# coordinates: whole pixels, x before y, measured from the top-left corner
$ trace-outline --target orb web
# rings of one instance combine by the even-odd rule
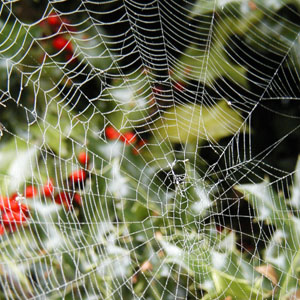
[[[300,164],[297,160],[300,151],[299,82],[299,1],[268,1],[253,0],[133,1],[45,1],[2,1],[0,5],[0,207],[1,211],[0,242],[0,299],[299,299],[299,216]]]

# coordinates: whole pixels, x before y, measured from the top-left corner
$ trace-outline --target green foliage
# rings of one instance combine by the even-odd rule
[[[243,120],[240,113],[232,108],[223,100],[216,105],[211,107],[206,107],[198,105],[178,105],[173,108],[167,110],[164,114],[164,116],[153,124],[152,129],[153,135],[156,140],[164,140],[168,138],[171,142],[178,143],[188,143],[186,142],[201,144],[206,140],[215,143],[220,139],[234,134],[235,132],[243,131]]]
[[[21,200],[31,209],[26,224],[15,231],[7,229],[0,242],[1,280],[9,282],[5,288],[16,299],[37,297],[46,291],[46,299],[64,299],[96,297],[100,299],[122,299],[174,299],[174,295],[188,295],[189,299],[222,299],[228,297],[235,299],[289,299],[298,292],[300,256],[300,159],[297,165],[289,197],[282,193],[278,193],[270,181],[235,185],[234,192],[238,202],[246,200],[254,212],[253,223],[271,226],[274,230],[269,238],[259,237],[264,244],[263,249],[257,248],[257,253],[245,252],[239,245],[242,233],[226,228],[220,233],[216,227],[217,208],[222,201],[223,191],[216,182],[209,182],[195,161],[196,148],[207,143],[218,144],[221,140],[241,133],[245,135],[252,131],[246,126],[244,113],[226,99],[221,99],[213,106],[188,103],[169,107],[161,111],[162,118],[151,120],[152,102],[157,105],[151,84],[156,75],[141,70],[121,76],[116,63],[118,56],[108,46],[114,43],[106,37],[104,28],[94,26],[91,20],[82,20],[82,28],[89,28],[85,34],[74,32],[66,34],[73,46],[76,62],[67,63],[63,52],[55,56],[49,32],[36,25],[31,27],[8,19],[0,24],[0,71],[4,78],[0,83],[1,90],[7,92],[3,99],[6,107],[0,106],[1,122],[6,124],[0,150],[0,195],[10,196],[16,192],[23,195],[27,186],[34,185],[38,190],[37,195]],[[298,58],[297,26],[268,18],[262,9],[250,9],[247,1],[197,1],[190,9],[190,20],[206,24],[196,30],[207,37],[201,46],[196,42],[188,45],[177,61],[180,66],[194,66],[189,74],[175,68],[172,77],[177,82],[195,81],[211,88],[216,80],[229,74],[231,79],[241,86],[248,88],[247,68],[232,61],[226,50],[232,34],[249,38],[254,49],[261,51],[273,40],[271,50],[279,51],[275,46],[285,35],[283,54],[292,52],[287,63],[291,63]],[[107,87],[99,86],[99,97],[83,103],[83,109],[75,109],[74,101],[83,101],[74,86],[86,82],[69,81],[79,65],[90,77],[97,76],[102,80],[108,75],[114,78]],[[136,130],[144,126],[147,121],[151,134],[143,149],[136,155],[137,142],[127,146],[121,139],[109,140],[104,133],[106,125],[112,125],[123,134],[127,129]],[[60,192],[77,193],[81,198],[80,204],[72,202],[72,209],[54,200]],[[84,187],[70,183],[70,173],[79,168],[87,173]],[[276,11],[283,7],[278,1],[251,1],[252,5]],[[92,162],[89,166],[79,166],[76,154],[87,148]],[[46,197],[41,190],[49,178],[53,178],[54,190],[52,197]],[[176,143],[183,145],[187,151],[182,157],[173,149]],[[275,23],[280,25],[278,31],[270,30]],[[265,34],[271,39],[260,43]],[[9,293],[3,290],[0,298]],[[230,9],[235,11],[234,15],[227,13]]]
[[[278,299],[287,299],[296,293],[298,288],[297,272],[300,261],[300,232],[299,230],[300,220],[297,209],[294,214],[292,207],[288,204],[295,205],[295,194],[299,188],[298,169],[300,160],[299,158],[294,178],[293,195],[290,202],[284,197],[276,194],[269,185],[267,181],[259,184],[245,185],[240,185],[235,188],[244,194],[245,199],[250,202],[251,206],[256,210],[256,220],[271,223],[276,229],[272,238],[266,246],[264,258],[267,262],[273,265],[279,278],[278,283],[280,290],[278,293]]]
[[[195,19],[200,18],[204,24],[210,24],[208,28],[198,27],[198,32],[210,36],[201,48],[197,43],[189,45],[180,59],[180,63],[184,66],[188,65],[193,67],[191,71],[188,75],[208,85],[212,85],[215,80],[220,77],[229,74],[231,79],[247,88],[248,83],[246,79],[246,74],[247,70],[244,66],[234,63],[227,54],[225,47],[230,39],[234,34],[242,36],[248,32],[254,24],[262,18],[263,14],[258,10],[251,11],[248,7],[246,14],[242,14],[243,5],[241,3],[245,1],[228,1],[206,2],[201,0],[196,2],[191,11],[191,18]],[[177,76],[182,79],[181,70],[177,70],[179,74],[175,73],[175,77]],[[209,14],[217,11],[217,16]],[[235,13],[227,14],[230,9]]]

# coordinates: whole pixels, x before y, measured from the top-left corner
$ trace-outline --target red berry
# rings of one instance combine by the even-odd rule
[[[65,38],[61,36],[58,36],[54,38],[52,42],[52,45],[55,49],[59,51],[63,49],[64,49],[70,52],[73,52],[73,48],[71,42]]]
[[[81,205],[82,200],[81,202],[81,196],[77,193],[75,193],[73,199],[78,205]]]
[[[111,126],[107,126],[105,130],[105,134],[108,139],[110,140],[114,140],[119,138],[120,137],[120,133],[113,127]]]
[[[69,178],[72,182],[85,181],[86,177],[86,172],[83,170],[77,170],[73,172],[69,177]]]
[[[54,187],[52,179],[50,179],[43,187],[43,193],[45,197],[51,197],[54,191]]]
[[[140,152],[139,148],[132,148],[132,153],[135,155],[139,155],[139,150]]]
[[[75,32],[77,31],[75,27],[73,26],[72,25],[69,20],[68,18],[62,17],[62,19],[61,19],[64,25],[67,29],[67,30],[71,32]]]
[[[14,212],[12,211],[10,212],[4,213],[2,216],[2,220],[4,225],[17,224],[19,225],[25,222],[26,222],[26,218],[22,211],[18,212]]]
[[[48,24],[53,27],[56,26],[60,26],[61,24],[61,20],[59,16],[54,12],[50,14],[47,20]]]
[[[9,210],[16,205],[17,205],[18,208],[18,203],[15,201],[14,200],[10,201],[11,200],[4,196],[1,196],[0,199],[0,210],[3,211]]]
[[[17,224],[14,223],[13,225],[12,223],[10,224],[8,230],[9,228],[10,232],[14,232],[17,231]]]
[[[138,155],[141,149],[147,142],[146,140],[139,140],[137,144],[139,146],[132,148],[132,151],[134,155]]]
[[[0,236],[3,236],[5,233],[5,229],[0,223]]]
[[[10,200],[6,197],[5,196],[1,196],[0,199],[0,210],[3,211],[9,208],[10,204]]]
[[[45,27],[46,23],[46,22],[47,21],[43,20],[39,22],[39,26],[42,28]]]
[[[145,140],[141,139],[140,141],[139,139],[138,146],[140,147],[144,146],[147,142],[147,140]]]
[[[69,193],[66,192],[62,192],[58,194],[55,198],[55,202],[58,204],[63,205],[68,209],[70,209],[72,207],[71,202],[71,197]]]
[[[4,212],[10,211],[14,211],[16,212],[20,211],[20,205],[17,201],[13,200],[9,200],[5,202],[3,201],[0,206],[1,206],[1,210]]]
[[[27,187],[26,187],[24,195],[26,196],[24,197],[31,198],[37,195],[38,193],[37,189],[33,186],[29,186]]]
[[[221,233],[223,230],[225,228],[221,225],[216,225],[216,228],[217,232]]]
[[[64,204],[66,202],[70,202],[70,197],[69,193],[63,192],[59,193],[55,198],[55,202],[58,204]]]
[[[174,86],[176,90],[177,89],[179,91],[180,91],[184,90],[184,86],[183,83],[179,82],[176,82]]]
[[[4,212],[14,212],[19,213],[20,211],[24,213],[25,216],[29,216],[29,209],[27,205],[23,203],[21,203],[15,200],[17,196],[17,194],[13,194],[13,195],[14,196],[9,199],[6,198],[8,197],[1,197],[0,200],[0,210]]]
[[[77,60],[75,56],[74,57],[72,52],[68,52],[65,56],[66,61],[69,63],[75,63]]]
[[[13,193],[10,197],[9,199],[10,201],[15,200],[18,196],[18,194],[17,193]]]
[[[27,217],[29,217],[29,209],[27,205],[23,203],[21,204],[20,205],[19,210],[15,210],[15,212],[19,212],[20,211]]]
[[[131,132],[127,132],[125,133],[121,136],[121,140],[125,142],[127,145],[135,143],[136,139],[137,139],[135,134],[134,133],[130,131]]]
[[[83,151],[79,153],[78,157],[78,161],[83,165],[87,165],[89,162],[89,157],[87,153]]]

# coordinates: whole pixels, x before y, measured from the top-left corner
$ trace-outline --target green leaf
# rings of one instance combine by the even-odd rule
[[[292,299],[288,297],[295,293],[299,286],[299,276],[300,254],[300,244],[299,240],[300,234],[299,227],[300,229],[300,220],[295,218],[291,218],[291,226],[292,232],[283,229],[278,229],[274,234],[265,252],[264,259],[275,267],[277,272],[279,274],[278,279],[279,277],[278,285],[280,288],[278,294],[278,299]]]
[[[109,113],[109,118],[116,128],[122,131],[126,128],[134,127],[136,124],[144,123],[147,117],[149,117],[149,101],[148,97],[150,86],[149,80],[144,73],[139,70],[129,76],[122,79],[117,79],[113,81],[113,87],[108,91],[109,96],[115,103],[117,109],[111,108],[111,113]]]
[[[258,273],[252,265],[243,259],[240,253],[238,254],[233,251],[223,251],[209,247],[205,240],[193,240],[190,235],[190,239],[183,242],[184,248],[179,247],[180,243],[173,244],[162,239],[159,240],[167,254],[167,261],[177,264],[187,271],[190,276],[193,276],[200,287],[208,292],[207,299],[209,299],[209,295],[231,296],[238,300],[251,299],[263,299],[271,295],[272,286],[269,281],[262,285],[263,277],[260,273]]]
[[[295,171],[294,178],[292,188],[292,196],[289,202],[289,204],[299,211],[300,207],[300,157],[299,155],[298,160]]]
[[[7,175],[7,177],[3,177],[3,190],[5,194],[16,191],[27,179],[32,177],[32,171],[36,169],[37,153],[37,148],[35,147],[28,148],[27,142],[21,140],[13,139],[10,142],[6,143],[4,147],[1,148],[0,155],[0,167],[1,173]],[[8,191],[6,190],[8,186]]]
[[[267,221],[276,226],[277,229],[273,235],[265,251],[264,256],[265,260],[273,265],[279,275],[278,285],[280,288],[278,296],[278,299],[288,299],[292,294],[296,293],[298,286],[298,274],[300,262],[300,219],[297,217],[292,215],[287,204],[289,203],[285,198],[278,195],[273,191],[270,184],[266,181],[259,184],[252,184],[240,185],[235,188],[244,194],[245,198],[252,206],[255,210],[257,219]],[[298,162],[296,170],[291,203],[294,206],[298,207],[298,199],[292,197],[297,196],[298,190],[299,163]]]
[[[240,113],[229,106],[226,101],[222,101],[213,107],[205,107],[197,105],[183,105],[174,107],[168,110],[164,113],[163,117],[156,121],[152,127],[152,131],[155,139],[160,140],[167,139],[174,143],[184,143],[188,142],[201,144],[202,141],[208,140],[213,143],[222,138],[234,134],[240,130],[246,130],[245,125],[243,128],[243,120]]]
[[[259,184],[247,184],[235,186],[235,189],[243,194],[244,198],[249,202],[256,212],[256,216],[257,220],[266,221],[270,223],[278,226],[279,228],[283,226],[283,221],[289,219],[288,210],[285,199],[280,197],[273,191],[269,182],[265,181]]]
[[[199,15],[203,15],[209,13],[211,13],[216,10],[223,10],[226,5],[234,3],[240,3],[243,1],[241,0],[221,0],[211,1],[201,0],[197,0],[194,4],[192,8],[191,7],[191,12],[190,16],[194,17]]]
[[[194,254],[187,252],[181,248],[176,245],[162,239],[158,242],[160,242],[165,251],[167,255],[167,263],[174,263],[178,265],[187,271],[190,276],[194,277],[201,288],[207,291],[212,291],[211,292],[215,290],[215,288],[212,276],[210,272],[210,267],[208,263],[210,259],[210,255],[209,252],[204,250],[200,243],[198,252],[198,256],[195,256]]]
[[[70,39],[75,47],[75,55],[78,53],[80,60],[87,61],[94,69],[101,70],[107,70],[113,66],[115,61],[114,54],[110,51],[108,46],[109,42],[107,36],[103,33],[101,28],[94,26],[90,26],[88,31],[85,30],[85,34],[73,32]]]
[[[194,46],[189,47],[180,61],[182,65],[186,65],[193,66],[191,71],[189,74],[189,78],[191,77],[195,80],[199,80],[207,84],[212,84],[218,78],[222,76],[230,76],[231,80],[240,84],[247,87],[247,82],[246,73],[247,69],[243,66],[232,63],[228,58],[223,45],[218,45],[211,48],[210,53],[205,50],[198,49]],[[175,74],[175,78],[179,78],[179,80],[182,80],[181,74]]]
[[[17,293],[17,295],[20,295],[20,293],[24,293],[24,297],[26,295],[30,298],[33,294],[33,288],[31,284],[31,283],[26,276],[24,271],[26,268],[26,264],[25,262],[22,266],[19,264],[17,264],[3,253],[1,255],[2,266],[0,270],[1,278],[2,276],[6,279],[3,280],[8,280],[11,286],[13,291]]]
[[[218,1],[216,4],[212,3],[205,5],[200,2],[196,7],[199,7],[200,14],[225,6],[229,2],[237,5],[234,9],[237,13],[233,16],[220,13],[220,16],[216,22],[213,15],[204,17],[204,24],[210,24],[209,27],[204,28],[203,25],[199,26],[200,35],[206,36],[206,41],[202,42],[202,46],[199,46],[199,42],[189,45],[186,49],[184,53],[179,59],[178,63],[182,66],[177,69],[174,74],[175,80],[190,80],[191,77],[196,80],[211,85],[218,78],[224,76],[229,76],[235,82],[246,87],[248,85],[246,76],[247,68],[234,62],[229,58],[225,49],[226,45],[230,42],[230,38],[233,34],[240,35],[244,34],[257,22],[262,18],[263,14],[260,10],[251,11],[249,8],[244,12],[239,4],[244,1]],[[191,66],[191,71],[182,75],[182,70],[187,66]],[[194,17],[198,16],[195,13]]]

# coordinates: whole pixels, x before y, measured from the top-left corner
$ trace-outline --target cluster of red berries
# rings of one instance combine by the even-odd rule
[[[2,223],[0,225],[0,235],[4,235],[5,231],[12,232],[16,230],[18,226],[25,225],[28,217],[29,217],[29,209],[27,205],[21,202],[22,196],[15,193],[8,197],[4,196],[0,196],[0,206]]]
[[[69,210],[73,207],[73,202],[80,206],[81,202],[81,196],[75,191],[78,187],[82,188],[87,178],[87,172],[81,169],[79,169],[72,172],[69,176],[66,182],[68,187],[69,187],[70,191],[64,191],[57,193],[55,192],[53,181],[51,178],[43,187],[42,190],[42,194],[46,197],[54,197],[54,201],[58,204],[63,205]],[[78,156],[78,160],[80,164],[87,168],[89,163],[89,155],[85,152],[80,152]],[[37,195],[38,193],[35,187],[30,186],[25,189],[25,195],[28,199],[29,196],[33,197]]]
[[[77,187],[83,187],[87,176],[86,171],[80,169],[71,173],[68,178],[68,185],[73,187],[71,192],[64,191],[55,195],[55,190],[52,178],[45,184],[43,186],[40,194],[36,187],[31,185],[26,187],[24,193],[24,197],[17,193],[13,193],[10,197],[0,196],[0,208],[1,214],[0,235],[4,235],[5,231],[14,232],[18,226],[25,225],[30,215],[28,206],[24,203],[22,203],[22,199],[25,197],[27,199],[42,195],[46,197],[54,197],[55,202],[58,204],[63,204],[67,209],[71,209],[73,207],[72,203],[81,204],[81,196],[75,191]],[[83,166],[87,167],[89,163],[89,158],[87,152],[80,152],[78,156],[78,160]]]
[[[5,231],[14,232],[18,226],[22,225],[26,225],[27,220],[29,217],[29,210],[28,206],[21,201],[25,198],[27,199],[32,198],[38,195],[39,193],[36,187],[31,185],[26,187],[24,193],[24,197],[20,194],[14,192],[10,197],[0,196],[0,206],[2,223],[0,225],[0,235],[3,235]],[[54,191],[53,181],[49,179],[49,182],[44,185],[42,189],[42,194],[47,197],[51,197]]]
[[[64,37],[62,36],[58,36],[54,38],[52,42],[53,48],[59,51],[64,50],[68,53],[66,54],[72,55],[73,53],[73,47],[70,41]]]
[[[73,204],[80,206],[82,201],[81,200],[81,196],[75,191],[79,188],[80,189],[84,187],[85,182],[87,178],[87,174],[85,170],[81,169],[80,169],[73,171],[69,176],[67,180],[67,184],[69,187],[69,191],[63,191],[57,194],[54,198],[56,203],[59,204],[64,205],[66,209],[70,210],[73,206]],[[88,168],[90,158],[86,152],[80,152],[78,156],[78,160],[83,167]]]
[[[66,59],[69,60],[73,55],[73,47],[71,41],[62,35],[57,35],[59,36],[54,37],[52,43],[53,48],[58,51],[64,50],[66,53]],[[57,31],[57,29],[61,27],[64,23],[68,24],[69,23],[68,19],[64,18],[60,18],[56,13],[51,13],[48,18],[47,21],[50,26],[53,30]],[[67,24],[67,29],[69,29],[68,25]]]
[[[125,143],[127,145],[133,144],[136,142],[137,138],[134,132],[130,131],[123,133],[121,133],[118,131],[112,126],[107,126],[105,130],[105,133],[106,137],[110,140],[114,140],[119,139]]]
[[[77,31],[76,30],[70,23],[70,22],[68,18],[59,16],[57,13],[53,12],[51,12],[46,21],[47,23],[51,28],[53,32],[57,32],[60,30],[66,29],[67,30],[71,32]]]
[[[48,17],[46,20],[41,23],[41,26],[46,26],[53,32],[51,33],[56,33],[62,31],[66,29],[69,31],[75,31],[74,27],[70,25],[70,23],[68,19],[64,17],[61,17],[54,12],[52,12]],[[67,61],[72,60],[73,54],[73,46],[70,40],[67,39],[65,34],[61,33],[56,36],[52,39],[52,46],[55,50],[59,51],[63,51],[64,54]]]
[[[115,140],[119,139],[127,145],[134,145],[134,148],[133,146],[132,151],[134,155],[138,155],[140,151],[140,150],[146,143],[146,141],[141,139],[137,141],[137,137],[135,133],[131,131],[125,132],[126,133],[121,133],[114,128],[113,126],[107,126],[105,130],[105,134],[108,140]]]

